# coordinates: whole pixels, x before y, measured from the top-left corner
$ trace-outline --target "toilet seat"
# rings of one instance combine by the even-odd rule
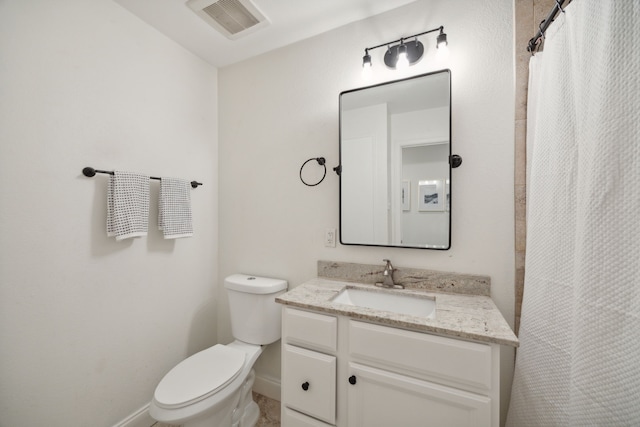
[[[207,398],[235,379],[241,371],[245,363],[246,352],[224,345],[218,344],[193,355],[184,360],[167,373],[156,388],[154,395],[154,402],[160,407],[170,409],[186,406]]]

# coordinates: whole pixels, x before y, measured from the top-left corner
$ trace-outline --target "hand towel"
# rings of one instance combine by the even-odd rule
[[[160,185],[158,227],[163,233],[165,239],[173,239],[193,236],[192,215],[190,196],[191,186],[190,182],[182,179],[162,177]]]
[[[149,176],[129,172],[115,171],[109,178],[107,201],[107,236],[114,236],[116,240],[147,235],[149,211]]]

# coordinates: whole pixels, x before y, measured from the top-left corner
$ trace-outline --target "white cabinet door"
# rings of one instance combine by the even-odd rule
[[[349,382],[347,397],[348,403],[348,427],[387,427],[391,426],[414,427],[479,427],[491,425],[491,398],[409,377],[355,363],[349,363],[349,375],[354,377]]]
[[[282,396],[286,406],[331,424],[335,424],[336,410],[336,357],[285,344],[283,353]]]
[[[417,377],[430,381],[484,394],[492,390],[492,348],[488,345],[454,339],[350,320],[349,325],[349,354],[351,360],[369,366],[376,366]]]

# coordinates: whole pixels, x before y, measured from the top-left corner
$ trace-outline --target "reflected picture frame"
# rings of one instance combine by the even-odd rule
[[[443,189],[443,180],[421,180],[418,184],[418,210],[421,212],[432,212],[443,211],[445,203]]]
[[[411,209],[411,185],[410,180],[403,180],[402,183],[401,196],[401,200],[402,210],[405,211],[410,211]]]
[[[445,184],[445,209],[448,213],[450,210],[451,199],[450,190],[450,181],[451,180],[448,179],[444,180]]]

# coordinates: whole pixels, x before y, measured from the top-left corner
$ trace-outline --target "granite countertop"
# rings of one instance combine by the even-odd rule
[[[466,295],[431,291],[427,292],[410,289],[388,291],[372,285],[316,278],[301,285],[276,298],[276,302],[286,305],[344,316],[400,328],[483,342],[499,344],[518,347],[519,341],[490,297],[479,295]],[[394,292],[414,294],[436,298],[436,312],[435,319],[400,314],[379,310],[340,304],[330,301],[346,286],[382,292]]]

